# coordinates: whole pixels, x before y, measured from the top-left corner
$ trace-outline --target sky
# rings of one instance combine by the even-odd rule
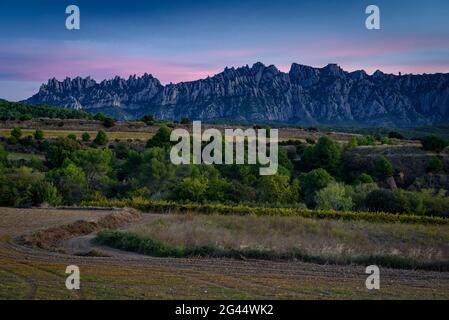
[[[280,70],[288,72],[292,62],[319,67],[335,62],[348,71],[363,69],[370,73],[379,69],[388,73],[449,73],[449,0],[270,0],[129,0],[125,1],[87,0],[0,0],[0,98],[16,101],[28,98],[37,92],[41,84],[54,77],[62,81],[65,77],[90,76],[98,81],[120,76],[151,74],[164,83],[198,80],[219,73],[226,67],[236,67],[253,64],[259,61],[267,65],[275,64]],[[378,5],[381,15],[381,30],[369,30],[365,27],[366,7],[372,4]],[[73,4],[80,8],[81,30],[66,30],[66,7]]]

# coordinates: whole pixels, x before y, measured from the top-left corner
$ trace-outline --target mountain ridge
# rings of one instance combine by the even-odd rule
[[[322,69],[294,63],[288,72],[282,72],[273,65],[266,66],[260,61],[250,66],[225,68],[223,72],[203,79],[164,85],[156,78],[146,73],[140,77],[133,75],[125,79],[117,76],[112,79],[97,82],[89,77],[67,78],[61,82],[53,78],[42,85],[38,93],[23,102],[31,104],[48,104],[68,108],[82,109],[89,112],[102,112],[115,115],[119,118],[135,118],[147,114],[151,114],[160,119],[177,120],[184,118],[207,121],[224,120],[247,122],[279,122],[295,124],[343,124],[401,127],[427,125],[443,122],[449,122],[449,74],[393,75],[378,70],[371,75],[362,70],[347,72],[336,64],[329,64]]]

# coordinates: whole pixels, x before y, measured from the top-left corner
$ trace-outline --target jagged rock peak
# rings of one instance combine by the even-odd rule
[[[164,85],[151,75],[146,73],[141,76],[131,75],[127,80],[117,77],[97,83],[93,78],[77,78],[60,81],[53,78],[43,85],[37,94],[24,102],[29,103],[42,103],[71,108],[82,108],[88,111],[95,112],[100,109],[104,112],[111,111],[114,116],[125,118],[136,118],[149,113],[160,119],[175,120],[187,118],[207,121],[221,119],[254,122],[277,122],[323,124],[341,124],[379,126],[413,126],[449,122],[449,74],[412,75],[398,76],[377,71],[371,76],[362,70],[348,73],[335,63],[319,68],[293,63],[288,73],[281,72],[273,65],[267,66],[259,61],[250,67],[248,65],[238,68],[226,67],[223,72],[205,79],[174,84]]]

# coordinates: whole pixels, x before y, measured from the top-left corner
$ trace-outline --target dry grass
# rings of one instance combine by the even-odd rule
[[[205,215],[168,215],[144,224],[133,226],[129,231],[174,245],[182,245],[187,247],[200,246],[211,246],[227,249],[246,249],[269,250],[281,253],[287,253],[294,250],[299,250],[309,255],[333,259],[349,259],[360,256],[392,256],[410,259],[421,262],[431,262],[449,259],[449,226],[433,226],[398,224],[382,224],[362,222],[350,222],[308,219],[299,217],[272,217]]]
[[[364,267],[305,264],[298,262],[244,261],[221,259],[178,259],[142,257],[129,259],[124,257],[86,257],[72,256],[19,247],[7,243],[15,236],[73,222],[82,219],[97,221],[112,212],[93,210],[60,210],[0,208],[0,299],[201,299],[449,299],[449,274],[440,272],[382,269],[381,290],[368,291],[365,286],[366,275]],[[65,272],[67,265],[77,264],[81,271],[81,291],[68,291],[65,286],[66,276]],[[161,216],[147,215],[144,223],[160,220]],[[428,226],[424,229],[435,230]]]
[[[153,136],[153,134],[149,132],[126,132],[112,131],[108,131],[107,134],[110,140],[116,139],[123,140],[134,139],[147,140]],[[68,130],[51,130],[43,129],[45,138],[53,138],[66,137],[70,134],[75,134],[77,137],[77,139],[81,139],[82,134],[86,131]],[[34,129],[22,129],[22,135],[25,136],[33,135],[35,131]],[[0,136],[9,137],[11,129],[0,129]],[[87,131],[89,133],[92,139],[96,137],[97,131]]]

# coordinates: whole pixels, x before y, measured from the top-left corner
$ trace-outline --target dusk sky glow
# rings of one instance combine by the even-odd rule
[[[330,63],[337,63],[347,71],[363,69],[370,73],[378,69],[391,73],[449,73],[449,1],[445,0],[380,0],[372,1],[350,0],[287,0],[267,1],[263,0],[151,1],[132,0],[116,2],[83,0],[70,2],[56,0],[30,1],[18,0],[12,1],[2,0],[0,4],[0,98],[15,100],[25,99],[37,92],[41,83],[52,77],[62,80],[66,77],[90,76],[98,81],[116,76],[150,73],[164,83],[195,80],[216,74],[226,67],[238,67],[260,61],[268,65],[273,64],[283,71],[288,71],[292,62],[320,67]],[[71,4],[77,4],[81,11],[81,30],[68,31],[65,27],[65,7]],[[381,30],[366,30],[365,25],[365,8],[370,4],[377,4],[381,10]]]

